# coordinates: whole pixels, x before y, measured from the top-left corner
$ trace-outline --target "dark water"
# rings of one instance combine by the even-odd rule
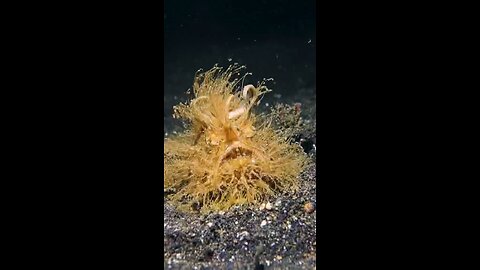
[[[306,102],[315,100],[316,84],[315,71],[316,67],[315,1],[215,1],[186,1],[166,0],[165,4],[164,25],[164,83],[165,95],[164,99],[165,127],[169,127],[171,123],[172,106],[185,99],[185,91],[191,87],[195,73],[199,68],[208,69],[217,63],[225,67],[235,62],[247,66],[247,71],[254,74],[247,77],[246,83],[255,83],[263,78],[275,78],[268,86],[275,91],[267,95],[263,103],[271,103],[276,101],[289,102]]]

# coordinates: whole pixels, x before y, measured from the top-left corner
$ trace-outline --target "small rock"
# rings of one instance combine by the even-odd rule
[[[264,204],[263,202],[260,206],[259,210],[264,210],[266,206],[265,202]]]
[[[311,202],[309,202],[305,204],[304,207],[305,212],[311,214],[309,213],[313,213],[315,210],[315,205]]]
[[[244,231],[240,233],[236,236],[240,238],[240,242],[241,241],[247,238],[248,239],[250,234],[249,233],[248,231]]]
[[[211,260],[214,254],[214,251],[208,248],[204,251],[203,256],[203,258],[202,259],[207,261]]]
[[[256,249],[255,257],[257,257],[264,252],[265,248],[266,247],[262,244],[261,244],[257,246]]]
[[[263,227],[267,225],[267,221],[265,220],[263,220],[260,226]]]
[[[269,202],[268,202],[265,207],[267,210],[271,210],[273,207],[273,205]]]

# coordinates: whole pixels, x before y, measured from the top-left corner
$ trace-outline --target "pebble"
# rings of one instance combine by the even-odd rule
[[[267,225],[267,221],[265,220],[263,220],[260,225],[262,227],[266,226]]]
[[[269,202],[268,202],[265,207],[267,210],[271,210],[273,207],[273,205]]]
[[[255,255],[256,257],[263,253],[265,249],[265,246],[261,244],[257,246],[256,249]]]
[[[250,235],[248,231],[244,231],[240,233],[239,232],[238,236],[240,239],[241,240],[242,240]]]
[[[305,212],[311,214],[309,213],[313,213],[315,210],[315,205],[311,202],[309,202],[305,204],[304,207]]]
[[[264,210],[266,206],[265,202],[264,204],[263,202],[260,206],[259,210]]]

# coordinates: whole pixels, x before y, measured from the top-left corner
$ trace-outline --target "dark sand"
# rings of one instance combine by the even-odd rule
[[[294,194],[282,194],[270,201],[272,208],[268,210],[259,205],[247,207],[234,207],[228,211],[206,215],[180,213],[164,199],[164,264],[166,269],[315,269],[316,263],[316,212],[308,213],[305,209],[305,203],[312,203],[316,206],[316,165],[301,174],[300,190]],[[271,104],[277,102],[292,104],[301,101],[305,119],[315,122],[315,93],[313,89],[298,90],[296,97],[286,99],[279,97],[270,99]],[[174,128],[168,112],[165,116],[165,132],[170,133],[181,128]],[[178,102],[171,96],[165,96],[165,102],[166,110]],[[316,156],[316,147],[308,150],[313,160]],[[316,143],[316,138],[310,136],[311,143]]]

